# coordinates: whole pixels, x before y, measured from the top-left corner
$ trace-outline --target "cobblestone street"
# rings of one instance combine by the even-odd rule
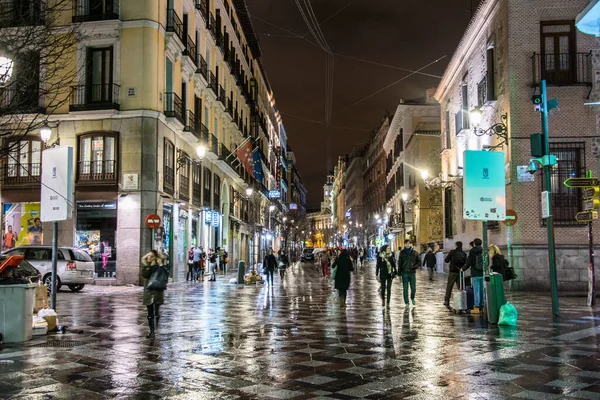
[[[214,399],[357,399],[446,399],[453,398],[484,399],[520,398],[525,399],[600,399],[600,309],[585,308],[585,298],[561,298],[561,319],[553,323],[549,294],[515,293],[506,296],[520,310],[519,328],[489,326],[482,315],[453,315],[442,306],[446,275],[439,275],[430,283],[424,271],[418,271],[416,307],[404,308],[399,280],[394,280],[392,304],[389,312],[381,308],[373,264],[359,268],[353,277],[346,310],[340,309],[331,281],[324,279],[311,263],[291,267],[283,283],[276,277],[273,289],[264,286],[239,288],[228,283],[231,276],[220,276],[216,283],[176,283],[168,288],[156,339],[148,340],[145,310],[141,302],[141,288],[104,289],[99,287],[86,288],[80,293],[60,292],[58,299],[59,324],[69,326],[67,334],[36,337],[24,345],[7,345],[0,352],[0,398],[30,399],[68,398],[73,399],[135,398]]]

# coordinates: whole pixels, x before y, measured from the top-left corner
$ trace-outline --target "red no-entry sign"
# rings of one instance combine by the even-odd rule
[[[151,229],[157,229],[161,224],[161,217],[157,214],[150,214],[146,216],[145,221],[146,226]]]
[[[509,226],[513,226],[517,223],[518,217],[516,211],[509,209],[507,209],[506,212],[506,219],[502,222],[506,225]]]

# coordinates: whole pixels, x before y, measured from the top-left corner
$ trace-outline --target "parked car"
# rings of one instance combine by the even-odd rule
[[[314,250],[311,246],[310,248],[306,247],[308,248],[304,248],[301,255],[301,261],[314,261],[314,255],[313,250]]]
[[[92,284],[94,280],[94,275],[95,265],[90,255],[83,251],[76,248],[68,247],[59,247],[57,255],[57,290],[59,290],[63,284],[69,287],[71,291],[76,292],[81,291],[86,284]],[[30,246],[20,246],[2,253],[3,255],[24,256],[25,260],[32,264],[41,274],[43,282],[46,286],[50,287],[51,283],[52,261],[52,246],[42,246],[32,245]]]

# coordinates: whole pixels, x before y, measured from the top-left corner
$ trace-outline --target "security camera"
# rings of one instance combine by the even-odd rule
[[[537,164],[534,160],[531,160],[528,166],[528,173],[532,174],[533,176],[537,171],[538,169]]]

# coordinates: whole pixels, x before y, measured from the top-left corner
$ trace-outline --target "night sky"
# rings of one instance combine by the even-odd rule
[[[434,87],[439,83],[439,78],[417,74],[344,111],[345,108],[409,74],[409,72],[354,60],[339,56],[344,55],[411,70],[417,70],[444,56],[442,60],[421,71],[428,74],[441,76],[470,20],[470,3],[475,11],[479,0],[310,0],[317,19],[320,23],[339,11],[337,15],[321,24],[322,31],[335,57],[332,129],[332,165],[336,164],[338,156],[349,153],[355,144],[369,141],[370,131],[377,128],[386,110],[394,112],[399,100],[423,97],[425,88]],[[328,130],[327,126],[305,120],[323,121],[325,117],[325,89],[326,53],[300,36],[314,42],[294,0],[247,0],[253,23],[263,53],[261,59],[275,96],[276,106],[281,112],[288,139],[298,161],[298,167],[308,191],[308,208],[318,208],[322,197],[322,186],[325,182],[327,145],[325,140]]]

